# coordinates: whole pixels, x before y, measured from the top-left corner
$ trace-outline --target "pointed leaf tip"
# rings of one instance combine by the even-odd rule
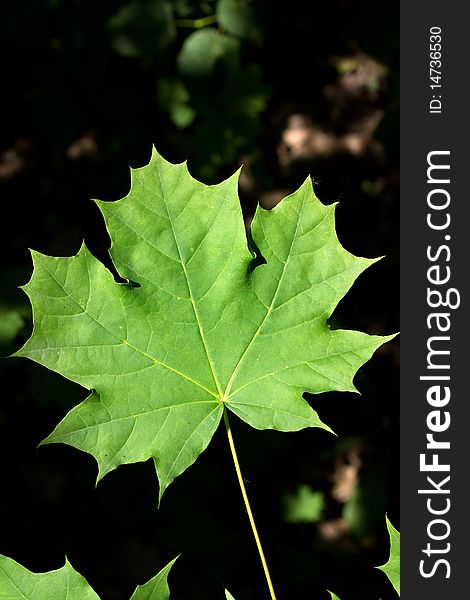
[[[389,560],[383,565],[376,568],[384,572],[393,586],[396,592],[400,595],[400,534],[395,528],[386,515],[386,523],[390,541],[390,551]]]
[[[130,600],[150,600],[154,599],[159,600],[168,600],[170,596],[170,592],[167,579],[170,571],[172,567],[180,555],[179,555],[172,560],[155,576],[146,583],[137,587]]]

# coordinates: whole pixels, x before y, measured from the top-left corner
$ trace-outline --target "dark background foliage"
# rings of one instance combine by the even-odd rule
[[[333,315],[332,325],[383,334],[398,330],[398,4],[355,0],[279,2],[233,0],[20,0],[3,3],[0,33],[3,84],[0,99],[0,183],[2,226],[2,264],[0,274],[0,346],[2,358],[22,345],[32,328],[28,299],[17,287],[29,279],[32,267],[27,247],[52,255],[76,254],[83,237],[93,253],[109,266],[109,239],[92,198],[115,201],[127,193],[130,183],[128,166],[143,166],[149,159],[152,142],[172,162],[187,160],[191,174],[207,183],[220,181],[244,163],[239,191],[248,225],[258,201],[268,209],[311,175],[318,197],[326,204],[337,200],[337,235],[348,250],[360,256],[387,256],[360,278]],[[2,359],[0,416],[1,514],[0,551],[35,571],[58,569],[67,557],[105,600],[128,599],[135,586],[153,576],[168,560],[182,553],[171,575],[172,599],[222,599],[224,584],[240,600],[267,598],[267,592],[222,429],[199,460],[170,487],[157,511],[157,482],[151,463],[121,467],[94,487],[97,468],[92,457],[67,446],[36,447],[68,410],[85,397],[86,391],[26,359]],[[362,395],[330,393],[307,398],[339,437],[315,429],[289,434],[253,431],[239,421],[233,424],[248,488],[280,599],[327,598],[328,588],[345,600],[392,600],[397,597],[383,573],[372,568],[388,560],[385,512],[398,527],[398,341],[384,346],[358,374],[355,382]]]

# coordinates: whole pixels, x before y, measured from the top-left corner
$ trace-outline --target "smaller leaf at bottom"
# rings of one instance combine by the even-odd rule
[[[5,556],[0,555],[0,600],[100,600],[98,595],[94,591],[82,575],[73,568],[67,560],[63,568],[43,573],[33,573],[12,559]],[[176,559],[176,557],[154,577],[144,585],[138,585],[130,600],[168,600],[170,593],[167,582],[168,574]]]
[[[44,573],[33,573],[12,559],[0,555],[0,599],[11,600],[100,600],[97,595],[82,575],[75,571],[67,560],[63,568]]]
[[[400,533],[393,527],[387,516],[386,523],[390,538],[390,556],[388,562],[381,566],[377,567],[385,573],[399,596],[400,594]]]
[[[130,600],[168,600],[170,593],[167,581],[167,578],[170,570],[177,559],[177,557],[171,561],[154,577],[145,584],[138,586],[137,587]]]

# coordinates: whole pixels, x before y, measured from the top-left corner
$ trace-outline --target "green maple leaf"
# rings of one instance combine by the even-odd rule
[[[334,593],[330,592],[329,591],[331,598],[331,600],[339,600],[339,599]]]
[[[44,573],[33,573],[12,559],[4,556],[0,555],[0,599],[11,600],[99,600],[98,596],[84,578],[70,564],[67,560],[62,568]],[[130,600],[168,600],[170,595],[167,580],[168,574],[176,558],[167,565],[153,578],[145,584],[137,587]]]
[[[387,576],[399,596],[400,594],[400,533],[396,530],[387,517],[385,518],[390,539],[390,553],[389,560],[383,565],[377,568],[383,571]]]
[[[110,255],[121,276],[141,287],[116,283],[109,271],[83,246],[75,257],[57,258],[33,252],[34,273],[25,289],[33,305],[34,333],[17,355],[28,357],[93,391],[89,398],[68,413],[44,443],[64,442],[94,455],[99,465],[98,480],[121,464],[154,459],[160,483],[160,498],[171,481],[193,463],[210,441],[226,409],[255,428],[294,431],[307,427],[328,428],[302,396],[303,392],[317,393],[331,390],[356,391],[352,380],[357,370],[388,337],[372,336],[356,331],[330,329],[327,319],[359,274],[378,259],[355,258],[340,245],[334,230],[334,205],[323,206],[314,195],[310,179],[271,211],[257,209],[250,232],[267,263],[253,268],[254,255],[248,246],[237,190],[238,173],[216,186],[207,186],[191,178],[185,164],[171,165],[154,151],[149,166],[131,171],[131,192],[119,202],[98,202],[112,240]]]

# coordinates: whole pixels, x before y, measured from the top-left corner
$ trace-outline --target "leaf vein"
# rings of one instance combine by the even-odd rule
[[[189,295],[190,295],[193,310],[200,334],[203,346],[213,378],[220,397],[221,393],[220,386],[218,380],[210,355],[198,311],[196,307],[195,299],[189,277],[186,268],[186,266],[182,259],[182,255],[175,229],[169,210],[168,204],[164,193],[161,181],[161,176],[158,179],[162,196],[162,200],[166,209],[173,236],[183,270]]]
[[[209,404],[214,404],[216,408],[220,404],[214,400],[200,400],[202,401],[187,402],[182,404],[178,403],[152,409],[138,413],[134,413],[120,417],[112,417],[108,409],[107,411],[110,417],[109,420],[75,429],[71,433],[80,433],[84,431],[88,432],[94,429],[99,428],[103,425],[110,425],[117,422],[125,421],[131,419],[136,419],[140,417],[145,417],[164,410],[171,412],[172,409],[176,409],[190,405]],[[69,437],[70,433],[60,435],[54,435],[54,441]]]
[[[271,303],[261,323],[238,361],[234,369],[227,385],[225,395],[229,397],[232,384],[237,373],[244,359],[259,333],[271,312],[283,279],[287,266],[288,260],[282,262],[284,265],[275,290],[273,296]],[[298,218],[295,231],[291,241],[290,247],[287,255],[288,257],[292,250],[299,226],[301,216],[305,203],[305,195],[302,200],[302,205],[298,214]]]
[[[216,410],[220,410],[220,406],[216,406],[210,413],[208,413],[204,419],[198,423],[196,427],[190,435],[186,439],[184,443],[181,447],[173,461],[170,468],[168,472],[172,472],[173,468],[177,461],[180,456],[185,449],[191,439],[196,433],[205,423],[212,415]]]
[[[121,342],[127,344],[132,349],[146,357],[150,360],[173,372],[178,375],[204,390],[216,398],[216,394],[198,382],[181,372],[165,363],[164,363],[131,344],[126,340],[124,340],[103,325],[90,313],[85,311],[83,307],[65,287],[45,265],[45,268],[58,285],[66,292],[74,303],[81,308],[83,312],[89,316],[98,326]]]
[[[340,356],[343,360],[347,360],[342,354],[357,354],[357,349],[353,350],[346,350],[332,353],[328,353],[322,356],[316,357],[308,361],[304,361],[283,367],[283,368],[268,372],[244,384],[226,396],[233,396],[245,388],[262,379],[289,369],[304,365],[308,366],[314,370],[310,363],[320,361],[335,356]],[[362,346],[361,349],[366,349],[374,346],[377,344],[374,343]],[[328,376],[324,374],[321,375],[328,378]]]

